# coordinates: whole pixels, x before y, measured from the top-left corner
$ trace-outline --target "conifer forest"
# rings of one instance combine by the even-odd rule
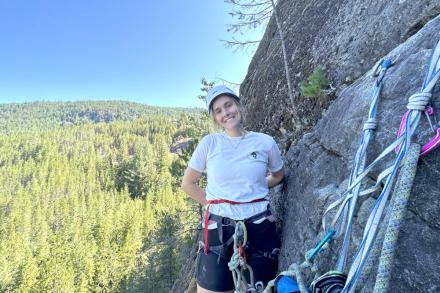
[[[127,102],[107,101],[103,102],[41,102],[17,104],[0,104],[0,292],[169,292],[183,262],[187,257],[194,239],[201,209],[180,190],[180,179],[192,152],[200,137],[212,130],[207,115],[198,109],[162,108]]]

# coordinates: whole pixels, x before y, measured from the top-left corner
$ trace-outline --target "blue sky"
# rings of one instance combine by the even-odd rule
[[[151,1],[131,0],[127,1],[105,0],[0,0],[0,103],[19,102],[41,100],[94,100],[113,99],[134,101],[154,105],[187,107],[204,105],[196,98],[200,93],[200,78],[205,77],[209,80],[221,78],[238,83],[242,82],[254,50],[235,52],[224,46],[220,39],[229,39],[233,36],[227,30],[227,24],[233,21],[229,13],[232,8],[221,0],[187,0]],[[261,39],[262,30],[258,29],[238,38]]]

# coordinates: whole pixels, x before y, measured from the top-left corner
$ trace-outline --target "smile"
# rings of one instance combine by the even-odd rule
[[[230,116],[232,117],[225,118],[224,122],[226,123],[227,122],[233,119],[235,119],[235,116]]]

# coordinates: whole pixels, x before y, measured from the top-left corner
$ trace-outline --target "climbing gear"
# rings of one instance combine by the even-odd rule
[[[221,292],[233,290],[234,286],[234,282],[233,277],[228,265],[233,253],[233,235],[235,231],[235,225],[236,221],[232,219],[211,214],[210,220],[209,241],[209,252],[207,256],[203,252],[203,240],[199,242],[199,252],[196,270],[197,281],[204,289]],[[278,258],[280,243],[275,230],[275,224],[270,213],[267,212],[260,217],[256,217],[245,221],[248,236],[247,243],[244,248],[246,256],[247,264],[252,267],[254,274],[255,289],[259,292],[261,286],[275,277],[277,270]],[[249,271],[243,271],[246,280],[250,280]],[[220,241],[219,234],[222,234],[224,241]],[[223,233],[218,233],[220,228]],[[217,225],[215,229],[210,228]]]
[[[394,65],[396,61],[389,58],[383,58],[379,63],[379,65],[373,73],[376,78],[372,95],[372,100],[369,111],[368,118],[364,125],[358,149],[355,156],[349,180],[349,185],[354,181],[365,168],[366,160],[366,154],[367,148],[377,126],[376,113],[377,115],[377,108],[381,92],[384,84],[383,80],[386,73],[389,68]],[[347,205],[343,207],[343,218],[339,220],[339,225],[345,224],[344,238],[343,241],[336,265],[336,270],[341,272],[345,270],[345,267],[350,243],[353,218],[357,201],[360,195],[361,182],[358,182],[351,192],[352,198],[347,201]]]
[[[326,248],[327,248],[330,243],[334,240],[334,236],[336,232],[335,230],[331,229],[330,229],[325,236],[317,245],[315,248],[306,254],[306,257],[308,261],[313,261],[314,257],[321,252]]]
[[[324,231],[328,232],[315,249],[306,254],[306,260],[300,265],[293,263],[288,270],[279,275],[294,276],[302,293],[308,292],[302,280],[301,270],[309,268],[315,273],[317,268],[312,265],[313,258],[329,244],[333,239],[341,235],[342,228],[345,224],[344,242],[336,266],[344,268],[351,230],[351,223],[357,197],[377,191],[384,180],[383,188],[371,212],[364,230],[363,238],[359,246],[345,281],[338,283],[339,288],[336,292],[354,292],[358,280],[374,243],[383,212],[398,170],[402,164],[403,160],[412,156],[408,151],[411,144],[411,138],[417,127],[422,112],[427,109],[433,88],[440,76],[440,40],[433,50],[429,68],[425,76],[424,82],[420,93],[411,96],[407,105],[408,111],[400,130],[401,135],[392,143],[371,163],[365,167],[365,152],[369,137],[376,124],[371,114],[375,112],[375,103],[371,106],[369,118],[364,126],[361,144],[358,149],[347,189],[337,201],[331,204],[324,214],[323,221]],[[360,186],[363,178],[387,155],[392,151],[399,146],[397,155],[392,165],[380,173],[374,185],[361,191]],[[379,264],[379,272],[389,270],[393,258],[386,249],[382,249],[383,261],[383,267]],[[394,193],[407,193],[401,191],[399,186],[409,186],[405,178],[413,176],[404,175],[401,170]],[[382,277],[378,276],[376,292],[383,292],[384,284],[389,283],[389,276]],[[385,65],[382,72],[382,76],[376,80],[376,85],[373,97],[380,93],[382,80],[388,65],[382,61]],[[330,227],[326,225],[326,213],[339,206]],[[393,241],[397,238],[397,229],[391,214],[389,224]],[[430,150],[437,146],[440,134],[438,129],[437,134],[425,147]],[[402,216],[401,204],[408,198],[399,200],[399,204],[396,204],[399,216],[394,217],[399,222]],[[272,279],[264,292],[271,292],[274,283]],[[384,242],[383,246],[390,245],[392,252],[395,245]],[[332,230],[336,231],[334,236]],[[375,68],[374,73],[378,72]]]
[[[312,262],[317,255],[328,247],[333,240],[341,235],[342,231],[342,215],[346,223],[345,236],[342,248],[346,247],[339,257],[339,261],[342,265],[337,266],[337,271],[344,271],[341,267],[345,262],[346,256],[348,249],[351,232],[351,220],[353,216],[357,198],[360,196],[368,194],[378,189],[382,180],[379,175],[376,185],[363,192],[360,191],[361,181],[366,174],[364,170],[366,158],[366,150],[377,124],[376,117],[377,107],[381,91],[383,87],[383,79],[388,69],[395,63],[389,58],[383,58],[372,71],[373,77],[376,77],[371,99],[372,100],[369,111],[368,118],[364,125],[358,150],[357,150],[350,177],[349,186],[340,199],[328,207],[323,216],[323,226],[326,233],[322,240],[317,244],[315,248],[306,253],[305,261],[299,265],[295,263],[290,266],[287,272],[282,272],[288,275],[294,275],[300,289],[301,293],[307,292],[307,288],[302,280],[301,270],[310,268],[312,272],[316,272],[317,268],[313,266]],[[340,206],[330,227],[326,226],[326,214],[338,206]],[[358,179],[358,178],[364,171],[365,175]],[[387,174],[382,175],[384,178]],[[268,288],[266,292],[270,292]]]
[[[204,253],[207,254],[208,252],[209,247],[208,238],[208,227],[210,216],[211,216],[209,212],[210,205],[214,204],[227,203],[234,205],[240,204],[251,203],[255,202],[268,201],[268,200],[264,198],[259,198],[261,199],[257,199],[247,202],[240,202],[223,199],[209,200],[208,199],[208,204],[206,208],[204,219]],[[263,213],[267,213],[268,210],[264,212],[256,215],[246,220],[252,219],[256,220],[255,217],[258,216],[261,218]],[[219,235],[220,241],[222,241],[222,235]],[[218,229],[220,234],[222,229]]]
[[[221,243],[217,245],[209,245],[208,251],[213,253],[218,256],[217,262],[220,263],[220,258],[227,259],[227,255],[228,247],[233,243],[233,239],[232,234],[225,242],[224,235],[223,226],[231,226],[235,228],[237,221],[229,218],[213,214],[209,214],[209,221],[214,221],[217,225],[218,241]],[[274,249],[271,251],[263,251],[257,248],[251,243],[247,245],[246,250],[250,252],[253,257],[262,257],[274,260],[278,259],[279,249],[280,248]],[[271,211],[270,207],[268,205],[268,209],[251,217],[244,220],[246,225],[257,223],[261,221],[261,220],[274,218]],[[200,246],[201,248],[205,248],[205,244],[201,241]]]
[[[312,290],[312,293],[340,293],[343,288],[345,284],[347,277],[345,273],[338,271],[329,271],[312,282],[311,286]]]
[[[352,221],[357,201],[359,197],[375,191],[380,185],[380,183],[387,173],[379,177],[375,186],[366,191],[361,192],[361,180],[356,180],[365,169],[366,159],[366,152],[375,130],[377,126],[377,122],[376,118],[377,108],[381,92],[384,84],[383,80],[388,69],[396,63],[390,58],[383,58],[378,64],[373,71],[373,76],[376,77],[372,94],[370,107],[367,120],[364,124],[359,144],[352,167],[347,190],[343,197],[335,203],[329,206],[324,214],[323,222],[324,231],[328,231],[327,235],[323,240],[331,234],[331,238],[326,242],[330,242],[335,238],[339,237],[342,233],[343,224],[345,224],[344,238],[336,265],[336,271],[344,271],[350,242],[352,226]],[[332,223],[331,227],[327,229],[325,221],[327,213],[341,203],[342,203]]]
[[[240,100],[239,96],[232,90],[229,88],[223,85],[217,85],[219,86],[215,86],[209,90],[206,96],[206,101],[207,107],[209,114],[211,114],[213,101],[219,96],[222,95],[226,95],[231,97],[237,100],[238,101]]]
[[[259,282],[256,282],[254,286],[256,290],[256,292],[260,293],[261,292],[264,290],[264,283],[261,281],[257,281]]]
[[[417,165],[421,149],[419,144],[411,144],[405,161],[399,174],[398,182],[393,194],[388,213],[389,213],[389,217],[388,224],[384,238],[381,255],[379,260],[378,271],[375,286],[373,292],[377,293],[382,292],[387,292],[391,275],[391,271],[394,257],[395,249],[402,220],[406,211],[411,190],[417,170]]]
[[[371,193],[378,189],[382,180],[391,173],[388,169],[379,175],[376,185],[363,191],[360,190],[361,181],[365,176],[381,158],[391,151],[391,147],[378,159],[365,170],[366,150],[377,124],[376,119],[376,114],[378,101],[383,85],[383,81],[386,71],[395,63],[389,58],[385,58],[379,62],[375,70],[373,70],[373,74],[376,78],[372,95],[372,101],[369,112],[368,118],[364,125],[359,147],[356,153],[355,159],[350,177],[349,186],[341,198],[330,206],[324,214],[323,221],[324,230],[328,232],[317,246],[313,250],[306,254],[306,261],[311,262],[316,255],[327,247],[333,240],[342,234],[342,225],[345,224],[344,242],[338,260],[337,270],[342,271],[345,265],[351,232],[351,224],[357,199],[361,196]],[[325,215],[337,206],[340,206],[333,220],[331,227],[327,228]],[[306,267],[306,262],[296,267]]]
[[[440,146],[440,127],[436,129],[434,129],[434,127],[431,121],[430,116],[433,116],[435,111],[433,107],[428,105],[424,111],[425,115],[427,118],[429,123],[432,130],[435,134],[435,136],[429,140],[426,144],[422,146],[420,154],[421,157],[425,156],[439,146]],[[405,128],[406,121],[409,111],[408,111],[403,115],[402,119],[397,135],[398,137],[401,136]],[[396,147],[396,153],[398,153],[400,148],[400,146]]]
[[[279,252],[279,247],[270,251],[262,251],[258,250],[258,245],[256,246],[248,242],[248,228],[251,231],[256,231],[256,227],[265,223],[255,223],[262,219],[270,219],[271,215],[269,207],[266,211],[255,215],[245,220],[234,220],[216,215],[211,214],[208,219],[215,221],[218,226],[219,239],[221,244],[208,247],[209,251],[218,254],[218,263],[221,257],[225,258],[233,243],[232,247],[233,251],[230,261],[228,263],[228,267],[232,274],[233,282],[237,292],[240,292],[240,284],[246,284],[246,292],[262,292],[264,285],[262,282],[256,282],[255,275],[252,267],[248,262],[247,253],[251,256],[254,263],[259,267],[257,259],[263,257],[269,259],[276,260]],[[223,242],[222,225],[234,226],[234,233],[227,241]],[[254,235],[251,241],[257,240]],[[264,235],[268,235],[266,232]]]
[[[247,231],[245,223],[242,221],[237,221],[235,228],[235,232],[233,236],[234,243],[233,247],[234,251],[228,266],[232,274],[236,291],[239,292],[243,280],[246,286],[246,290],[255,289],[254,275],[253,272],[252,267],[247,264],[246,255],[244,249],[247,243]],[[250,277],[248,281],[246,279],[243,272],[248,271]]]
[[[351,231],[351,226],[354,210],[358,197],[369,194],[377,190],[380,186],[381,181],[390,173],[388,172],[379,175],[376,185],[366,190],[360,191],[361,181],[370,169],[365,170],[366,156],[366,150],[377,126],[376,116],[378,103],[383,86],[383,79],[388,69],[396,63],[390,58],[383,58],[373,71],[373,77],[376,77],[372,94],[370,107],[367,121],[364,124],[360,141],[355,157],[352,168],[347,189],[340,199],[328,207],[323,216],[323,226],[326,231],[333,229],[337,231],[335,238],[338,238],[342,232],[341,225],[345,219],[346,226],[343,247],[343,251],[338,261],[337,270],[343,271],[346,255],[346,248],[348,248]],[[337,206],[341,206],[340,207],[331,225],[332,228],[327,228],[326,221],[326,214]],[[374,162],[370,165],[375,165],[378,161]]]
[[[342,292],[353,292],[356,287],[356,283],[359,278],[360,274],[372,248],[387,200],[398,169],[402,161],[407,154],[411,142],[411,138],[417,127],[421,116],[421,112],[425,110],[432,96],[432,91],[436,83],[440,76],[440,40],[433,50],[430,61],[430,65],[427,72],[420,92],[410,97],[407,107],[409,109],[405,123],[404,131],[396,141],[400,141],[400,146],[398,154],[391,167],[391,172],[386,181],[384,187],[373,208],[367,221],[362,241],[358,248],[353,262],[348,274],[347,282]]]
[[[369,256],[366,261],[358,282],[360,288],[363,288],[372,272],[374,267],[377,267],[376,286],[380,286],[380,290],[374,290],[374,292],[379,293],[387,292],[386,288],[389,284],[389,280],[395,247],[400,226],[408,201],[417,166],[417,161],[419,157],[420,145],[416,144],[412,144],[410,148],[400,171],[395,188],[393,192],[387,213],[383,221],[384,225],[379,230]],[[381,259],[378,265],[379,256]]]
[[[430,98],[432,89],[439,75],[439,65],[435,65],[431,62],[430,70],[429,70],[425,79],[423,88],[421,93],[414,95],[410,97],[408,107],[411,111],[407,115],[409,118],[409,114],[416,110],[419,111],[423,111],[428,103]],[[396,159],[395,163],[380,174],[375,186],[372,188],[367,189],[359,194],[364,194],[368,191],[374,190],[383,179],[387,178],[384,187],[384,189],[379,197],[378,202],[382,202],[381,205],[375,207],[374,213],[382,214],[386,199],[382,199],[388,197],[393,180],[402,160],[406,153],[406,149]],[[392,144],[369,166],[356,178],[355,182],[359,184],[362,179],[371,169],[381,159],[392,149],[402,144],[405,148],[409,145],[409,138],[415,130],[420,115],[415,114],[418,116],[413,116],[410,123],[405,122],[405,128],[406,134],[401,136]],[[368,244],[367,242],[368,250],[363,250],[364,259],[368,254],[368,252],[371,247],[371,243],[374,239],[375,232],[368,238],[367,236]],[[433,51],[433,55],[432,60],[439,59],[438,45]],[[377,227],[380,217],[376,216],[374,221],[367,224],[374,223],[374,232]],[[342,208],[352,196],[348,195],[345,199],[339,201],[338,204],[342,202]],[[347,190],[352,190],[355,184],[351,184]],[[341,208],[337,214],[337,217],[341,215]],[[366,229],[365,233],[369,234],[370,230]],[[361,247],[365,245],[365,242],[361,242]],[[354,266],[359,265],[359,263],[355,263]],[[355,279],[360,275],[356,274]],[[356,262],[360,262],[359,258]],[[349,279],[353,276],[349,275]],[[337,261],[339,265],[341,262]]]
[[[298,293],[301,291],[300,290],[297,283],[293,277],[287,276],[282,275],[282,276],[277,277],[275,281],[275,285],[277,289],[277,293]]]
[[[302,276],[302,271],[308,268],[310,268],[312,272],[317,272],[317,268],[310,262],[306,259],[304,262],[299,265],[295,263],[291,264],[288,269],[288,270],[282,272],[273,280],[269,281],[263,293],[272,293],[272,287],[273,289],[276,285],[276,281],[277,279],[283,277],[281,276],[289,277],[293,278],[299,289],[299,292],[304,293],[309,293]]]
[[[257,287],[261,288],[261,283],[255,283],[254,277],[254,273],[251,266],[247,263],[246,250],[250,250],[254,258],[260,256],[271,259],[277,259],[278,254],[278,250],[268,251],[260,251],[248,245],[247,234],[247,229],[246,224],[257,222],[262,219],[269,218],[272,214],[269,205],[266,211],[257,214],[245,220],[236,220],[209,213],[209,206],[211,204],[227,203],[232,204],[239,204],[250,203],[248,202],[238,202],[223,199],[213,200],[208,201],[209,204],[207,207],[204,219],[204,250],[206,255],[210,251],[218,255],[218,263],[221,257],[225,258],[227,252],[227,248],[233,243],[233,253],[230,261],[228,264],[229,269],[232,273],[234,285],[238,293],[242,280],[246,285],[246,292],[260,292],[262,291],[251,291],[253,290],[257,290]],[[208,228],[209,219],[217,223],[220,245],[208,246]],[[224,241],[222,225],[230,225],[235,227],[235,232],[228,240]],[[268,200],[263,198],[250,201],[253,202],[267,201]],[[249,273],[249,278],[248,280],[244,274]]]

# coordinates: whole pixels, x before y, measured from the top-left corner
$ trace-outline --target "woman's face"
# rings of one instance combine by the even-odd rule
[[[216,98],[213,103],[212,107],[212,111],[215,122],[219,125],[226,130],[231,129],[238,129],[241,123],[241,115],[239,106],[235,99],[227,95],[223,95]]]

